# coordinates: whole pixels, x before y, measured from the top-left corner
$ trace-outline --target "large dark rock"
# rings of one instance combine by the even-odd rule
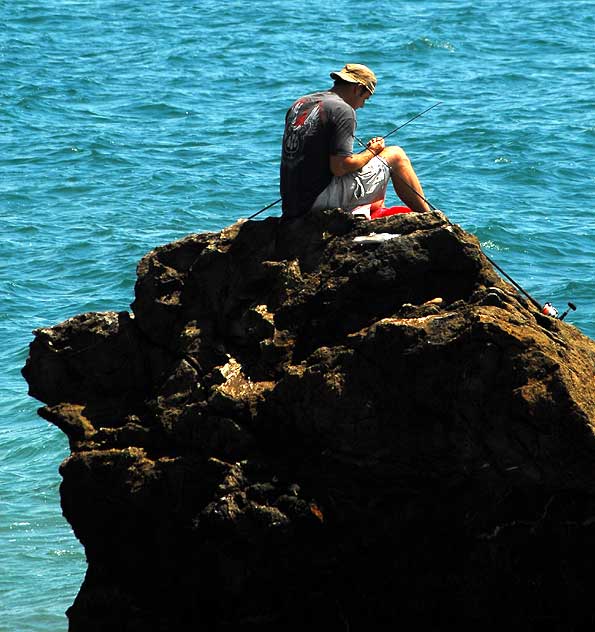
[[[576,626],[593,621],[591,562],[595,549],[594,343],[570,325],[540,314],[496,275],[473,238],[438,212],[403,215],[370,222],[328,210],[288,222],[277,219],[237,223],[219,233],[194,235],[150,252],[139,264],[133,313],[86,314],[36,332],[24,372],[32,395],[47,404],[39,413],[68,435],[72,454],[62,465],[62,510],[85,548],[89,571],[68,616],[71,631],[302,630],[313,623],[334,630],[418,629],[431,620],[434,630],[449,629],[454,620],[502,629],[501,622],[539,630],[544,625]]]

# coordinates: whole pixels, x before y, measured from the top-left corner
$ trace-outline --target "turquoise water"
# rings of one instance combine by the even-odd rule
[[[328,73],[351,61],[369,64],[380,78],[377,93],[358,115],[360,138],[383,134],[439,100],[444,103],[390,138],[409,152],[430,201],[480,239],[486,252],[542,303],[549,299],[562,310],[570,299],[579,309],[567,319],[594,338],[595,232],[595,1],[527,0],[340,1],[232,0],[119,0],[0,0],[0,363],[0,632],[59,632],[68,629],[64,611],[75,597],[85,571],[84,553],[60,513],[58,464],[69,454],[64,436],[35,415],[38,403],[28,397],[21,374],[32,330],[89,310],[129,309],[138,259],[151,248],[193,232],[218,229],[277,200],[279,148],[284,112],[296,96],[329,85]],[[260,217],[280,214],[275,206]]]

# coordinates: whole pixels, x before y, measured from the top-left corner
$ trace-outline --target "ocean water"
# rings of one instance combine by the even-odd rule
[[[540,302],[551,301],[562,310],[570,300],[579,308],[566,319],[595,338],[595,0],[366,0],[311,0],[306,4],[283,0],[0,0],[0,529],[0,632],[59,632],[68,629],[64,610],[72,603],[85,573],[84,552],[60,513],[58,464],[69,454],[65,436],[39,418],[21,374],[33,328],[51,325],[88,310],[127,310],[132,299],[136,262],[151,248],[194,232],[217,230],[278,199],[278,165],[284,113],[296,96],[331,85],[328,73],[349,61],[369,64],[380,78],[377,93],[358,114],[358,136],[367,138],[385,133],[439,100],[443,103],[390,138],[409,153],[429,200],[462,227],[478,236],[487,254]],[[280,214],[278,205],[260,216]]]

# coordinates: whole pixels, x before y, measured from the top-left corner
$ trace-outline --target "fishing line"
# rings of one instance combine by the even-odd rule
[[[573,302],[568,302],[568,307],[560,317],[557,310],[550,302],[546,302],[543,306],[532,296],[503,269],[482,250],[480,250],[491,265],[497,270],[518,290],[527,298],[539,312],[560,320],[564,320],[570,310],[576,311],[576,307]],[[386,160],[376,152],[369,150],[377,157],[384,162],[392,176],[396,177],[416,195],[425,202],[432,211],[441,211],[436,207],[424,196],[399,175],[395,173]],[[407,121],[390,131],[381,138],[385,139],[443,102],[439,101],[423,111],[417,114]],[[265,207],[249,217],[248,219],[252,219],[261,213],[281,202],[282,198],[279,199]],[[359,138],[354,135],[355,140],[363,147],[362,152],[370,148]]]
[[[382,137],[384,140],[390,136],[395,133],[399,130],[424,114],[428,112],[432,109],[443,103],[444,102],[440,101],[429,107],[423,111],[417,114],[407,121],[389,132]]]
[[[576,307],[573,303],[569,302],[568,307],[561,316],[558,316],[558,310],[553,306],[551,302],[546,302],[543,306],[533,297],[503,269],[482,250],[482,253],[491,264],[495,268],[536,307],[539,312],[560,320],[564,320],[570,310],[576,311]],[[432,211],[439,211],[443,213],[405,180],[393,171],[386,161],[376,153],[377,157],[385,163],[392,175],[396,177],[414,193],[426,203]]]
[[[389,164],[380,154],[380,152],[375,152],[368,147],[357,137],[354,138],[364,147],[360,153],[366,150],[372,151],[373,155],[383,162],[388,169],[390,174],[400,180],[404,184],[416,195],[426,203],[430,209],[434,211],[439,209],[432,205],[430,201],[428,200],[408,182],[400,176],[394,172],[392,168]]]
[[[417,114],[404,123],[395,128],[382,137],[384,139],[393,134],[424,114],[442,103],[442,101],[440,101]],[[264,207],[247,218],[247,220],[250,220],[281,202],[283,198],[280,198]],[[366,147],[360,139],[356,136],[353,137],[365,148],[366,150]],[[431,205],[417,192],[415,193],[424,199],[431,208]]]
[[[558,312],[554,306],[549,302],[542,305],[534,298],[519,284],[482,250],[482,253],[489,262],[516,288],[531,301],[531,302],[539,311],[555,318],[558,317]],[[392,176],[396,177],[414,193],[426,203],[432,211],[438,211],[442,212],[405,180],[393,171],[390,166],[380,155],[376,154],[376,157],[383,161],[388,168]],[[576,306],[572,303],[568,303],[569,309],[576,310]],[[563,320],[569,312],[568,308],[559,319]],[[359,143],[363,145],[361,140],[357,139]]]

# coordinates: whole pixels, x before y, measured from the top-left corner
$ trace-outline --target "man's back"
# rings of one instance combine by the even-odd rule
[[[330,154],[347,156],[352,154],[356,122],[353,108],[331,90],[307,95],[297,100],[287,112],[283,142],[280,177],[283,202],[283,216],[294,217],[309,211],[317,197],[331,181],[332,175],[329,165]]]

